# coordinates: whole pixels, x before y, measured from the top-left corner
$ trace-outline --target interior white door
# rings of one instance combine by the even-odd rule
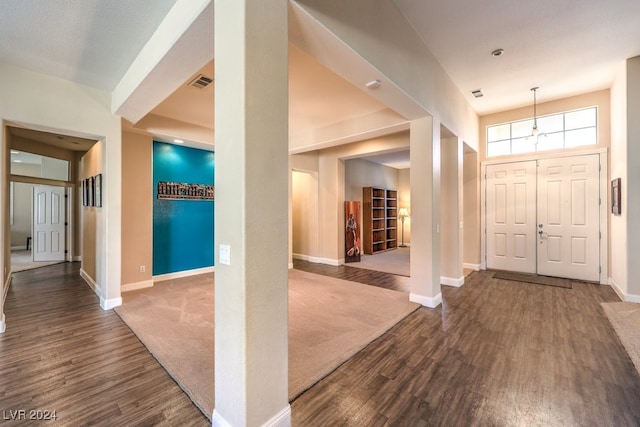
[[[43,186],[36,186],[33,190],[33,257],[34,261],[64,261],[65,257],[65,205],[65,190],[63,187]]]
[[[538,160],[538,195],[537,200],[538,230],[538,258],[537,273],[543,275],[595,281],[599,280],[600,241],[599,194],[599,155],[590,155]]]
[[[487,268],[532,273],[536,273],[536,247],[537,243],[536,230],[536,161],[527,161],[525,162],[509,163],[486,166],[486,252]]]

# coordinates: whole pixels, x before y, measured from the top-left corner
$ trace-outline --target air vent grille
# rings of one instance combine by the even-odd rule
[[[199,75],[188,84],[199,89],[203,89],[209,86],[214,81],[213,78],[209,77],[206,76],[201,74],[202,75]]]

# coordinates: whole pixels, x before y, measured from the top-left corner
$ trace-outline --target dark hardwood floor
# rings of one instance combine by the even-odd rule
[[[402,426],[537,426],[640,426],[640,378],[598,303],[619,300],[610,287],[578,282],[570,289],[495,280],[489,272],[473,272],[462,288],[443,287],[443,305],[436,309],[418,309],[292,403],[294,426],[360,426],[379,425]],[[114,312],[101,310],[95,295],[78,275],[78,263],[68,263],[15,274],[5,306],[8,328],[0,339],[0,416],[10,417],[14,410],[56,411],[56,425],[118,425],[137,426],[210,425],[206,419]],[[408,292],[408,278],[349,267],[333,267],[296,261],[294,267],[317,273]],[[39,422],[1,420],[0,424],[13,425],[43,424]]]
[[[365,426],[377,425],[410,426],[640,426],[640,377],[608,321],[599,302],[620,300],[610,287],[574,281],[572,289],[504,281],[492,278],[492,272],[473,272],[461,288],[442,286],[443,305],[435,309],[421,308],[410,315],[292,403],[293,422],[295,426],[322,425]],[[332,275],[340,276],[342,267],[335,267]],[[296,268],[314,268],[297,262]]]
[[[401,276],[382,272],[363,269],[346,265],[338,266],[333,266],[298,260],[294,260],[293,263],[294,268],[308,272],[332,277],[397,291],[409,294],[410,288],[410,277]]]
[[[103,311],[95,294],[79,276],[79,263],[65,263],[14,274],[5,305],[7,329],[0,337],[0,425],[119,426],[206,426],[211,424],[122,321],[113,310]],[[31,417],[51,417],[55,410],[56,420],[38,421]],[[17,411],[25,410],[24,417]]]

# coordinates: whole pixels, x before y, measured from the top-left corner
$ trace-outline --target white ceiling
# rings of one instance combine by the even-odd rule
[[[610,87],[615,69],[627,58],[640,55],[640,0],[586,0],[576,1],[538,0],[534,2],[506,0],[457,0],[439,1],[391,0],[404,15],[479,115],[530,105],[532,101],[530,87],[539,86],[537,101],[541,102]],[[105,90],[112,90],[177,0],[0,0],[0,62],[5,62]],[[382,110],[385,106],[319,64],[305,53],[292,46],[290,64],[290,135]],[[183,86],[153,110],[153,114],[213,129],[213,87],[203,91]],[[481,88],[485,97],[474,99],[469,91]],[[498,58],[490,55],[495,48],[503,48],[506,52]],[[213,74],[213,63],[202,69]]]
[[[640,55],[640,0],[579,0],[567,1],[547,0],[525,1],[501,0],[456,0],[438,1],[392,0],[402,12],[479,115],[520,107],[532,103],[531,87],[539,86],[538,100],[542,102],[611,87],[616,68],[625,59]],[[476,99],[469,93],[476,89],[482,89],[484,97]],[[493,57],[490,52],[499,48],[504,49],[504,55]]]

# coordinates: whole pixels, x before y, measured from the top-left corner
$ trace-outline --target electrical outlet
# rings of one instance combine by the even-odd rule
[[[139,268],[139,270],[142,274],[143,273],[146,271],[146,267],[143,265],[142,264]]]

